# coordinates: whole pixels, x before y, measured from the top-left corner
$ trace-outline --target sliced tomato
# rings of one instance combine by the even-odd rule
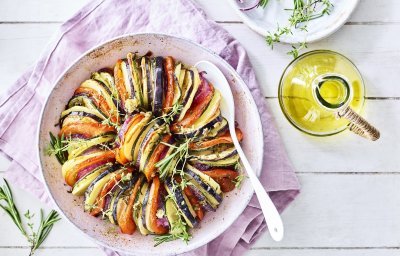
[[[198,142],[190,143],[189,148],[193,150],[205,148],[207,148],[218,145],[219,144],[232,144],[233,142],[228,129],[227,131],[223,133],[217,137],[213,139],[209,140],[202,141]],[[239,142],[242,141],[243,137],[243,135],[240,129],[236,127],[235,131]]]
[[[164,155],[165,157],[165,150],[169,149],[168,148],[168,146],[163,143],[168,143],[173,135],[167,134],[162,138],[160,143],[157,145],[152,154],[143,171],[148,181],[150,181],[155,174],[156,169],[155,164],[156,166],[157,162],[161,160],[161,156]]]
[[[204,218],[204,211],[201,204],[198,199],[195,195],[192,190],[189,186],[187,186],[184,188],[184,192],[196,213],[197,217],[200,221]]]
[[[207,175],[214,179],[221,187],[222,192],[228,192],[232,191],[235,187],[235,183],[234,180],[238,177],[239,173],[237,171],[226,169],[210,169],[212,170],[202,171],[202,172]]]
[[[126,89],[124,81],[123,73],[121,67],[122,60],[118,60],[116,63],[114,70],[114,73],[115,85],[118,92],[119,97],[122,107],[123,110],[124,108],[126,99],[130,98],[129,97],[129,95]]]
[[[213,97],[214,91],[214,87],[203,78],[201,80],[201,84],[198,89],[193,100],[192,104],[181,121],[177,122],[172,125],[171,130],[176,132],[179,131],[180,127],[189,127],[200,117],[207,107]]]
[[[71,170],[67,171],[65,178],[66,183],[70,186],[72,187],[76,182],[78,178],[78,173],[81,171],[86,169],[91,166],[99,166],[100,164],[104,164],[106,163],[115,161],[115,154],[114,152],[110,150],[111,151],[104,151],[104,153],[103,154],[92,157],[74,166]]]
[[[164,63],[164,68],[166,72],[166,77],[167,79],[165,91],[165,98],[163,104],[163,109],[164,113],[168,113],[171,109],[174,97],[175,80],[174,75],[175,64],[174,59],[170,56],[169,56],[165,58]]]
[[[119,119],[117,115],[119,114],[117,113],[112,113],[115,111],[112,111],[105,98],[97,91],[91,88],[84,87],[80,87],[76,89],[74,94],[85,94],[87,95],[92,99],[96,106],[101,112],[105,113],[109,118],[110,116],[110,121],[114,123],[118,123]]]
[[[169,230],[168,227],[162,226],[157,220],[157,213],[160,204],[163,199],[160,195],[162,187],[163,186],[158,177],[159,176],[157,176],[153,178],[153,181],[150,190],[149,199],[148,203],[150,204],[150,221],[151,229],[155,234],[160,235],[168,233]]]
[[[136,225],[133,219],[133,208],[137,193],[139,193],[143,181],[143,177],[142,174],[131,190],[129,198],[127,205],[123,210],[119,216],[118,220],[118,224],[120,228],[122,233],[127,234],[132,234],[134,233],[136,229]]]
[[[98,123],[97,123],[96,123],[75,122],[62,127],[61,131],[59,132],[59,136],[64,135],[65,137],[69,137],[73,135],[80,135],[87,139],[93,138],[102,135],[106,133],[115,132],[116,132],[115,128],[111,126]]]

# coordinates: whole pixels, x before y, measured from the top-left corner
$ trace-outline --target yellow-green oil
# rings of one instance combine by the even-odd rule
[[[335,112],[326,108],[316,99],[313,84],[317,78],[325,74],[336,74],[340,75],[346,79],[352,91],[349,106],[359,114],[364,102],[364,86],[362,78],[359,72],[352,62],[340,54],[330,51],[314,51],[304,54],[290,64],[285,71],[281,79],[279,90],[279,100],[283,111],[285,115],[291,123],[301,130],[312,135],[323,136],[337,133],[345,129],[348,123],[346,120],[337,118]],[[319,93],[326,102],[333,104],[339,104],[344,102],[347,92],[343,84],[336,80],[329,80],[320,84],[319,89]]]

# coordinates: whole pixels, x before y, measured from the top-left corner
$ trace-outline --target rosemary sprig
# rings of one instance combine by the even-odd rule
[[[0,188],[0,206],[9,216],[20,231],[30,244],[30,254],[28,255],[33,255],[36,249],[42,244],[49,234],[53,227],[56,222],[60,220],[59,216],[57,212],[53,210],[45,217],[41,208],[40,212],[40,223],[39,227],[35,233],[34,226],[32,222],[31,222],[35,214],[31,214],[28,210],[24,215],[28,222],[26,225],[29,227],[29,232],[25,229],[19,212],[14,202],[12,192],[7,181],[3,178],[5,185]]]
[[[68,159],[67,152],[68,146],[69,145],[64,143],[64,134],[62,134],[60,139],[58,136],[54,136],[51,132],[49,132],[50,138],[50,142],[49,146],[45,149],[46,153],[50,156],[55,155],[60,164],[64,164]]]

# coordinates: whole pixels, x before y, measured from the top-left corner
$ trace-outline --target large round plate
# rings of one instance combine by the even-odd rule
[[[280,37],[281,42],[287,43],[312,42],[322,39],[330,35],[339,29],[347,21],[359,2],[359,0],[330,0],[334,7],[330,15],[326,15],[320,18],[310,21],[307,27],[307,32],[298,30],[294,30],[292,35],[284,36]],[[267,36],[268,32],[275,33],[278,23],[280,27],[286,27],[289,23],[290,11],[286,11],[285,9],[293,9],[293,0],[269,0],[269,1],[265,9],[261,8],[257,8],[247,11],[241,11],[238,0],[229,0],[232,6],[243,21],[247,25],[252,29],[263,36]],[[257,2],[250,0],[244,0],[244,2]]]
[[[83,212],[83,198],[74,196],[67,192],[68,188],[64,183],[61,173],[61,167],[56,158],[47,156],[44,151],[49,142],[49,132],[58,133],[58,128],[53,125],[58,122],[59,116],[65,105],[81,82],[90,77],[91,73],[105,67],[113,67],[117,60],[124,57],[129,52],[136,52],[143,55],[150,51],[155,55],[172,56],[186,64],[192,65],[201,60],[208,60],[217,65],[225,75],[231,86],[237,110],[236,118],[244,134],[243,149],[254,169],[259,172],[262,166],[263,146],[263,134],[259,114],[254,101],[246,85],[232,67],[216,54],[195,43],[180,38],[157,34],[137,34],[123,36],[107,42],[89,51],[71,65],[59,79],[49,96],[42,112],[38,137],[39,155],[43,177],[50,195],[62,214],[74,225],[98,243],[105,246],[125,253],[161,255],[183,253],[199,247],[214,239],[228,228],[242,212],[252,197],[253,190],[249,181],[245,180],[240,189],[226,194],[224,199],[218,210],[214,213],[208,213],[200,227],[192,230],[193,239],[187,244],[179,240],[154,247],[153,236],[142,236],[137,232],[133,235],[124,235],[120,234],[117,227]]]

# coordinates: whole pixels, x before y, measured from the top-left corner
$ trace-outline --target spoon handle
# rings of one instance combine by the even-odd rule
[[[284,234],[284,230],[282,221],[278,211],[258,178],[255,173],[247,159],[239,143],[235,134],[231,135],[231,136],[242,163],[244,167],[251,182],[258,199],[268,227],[271,237],[276,241],[281,241]]]

